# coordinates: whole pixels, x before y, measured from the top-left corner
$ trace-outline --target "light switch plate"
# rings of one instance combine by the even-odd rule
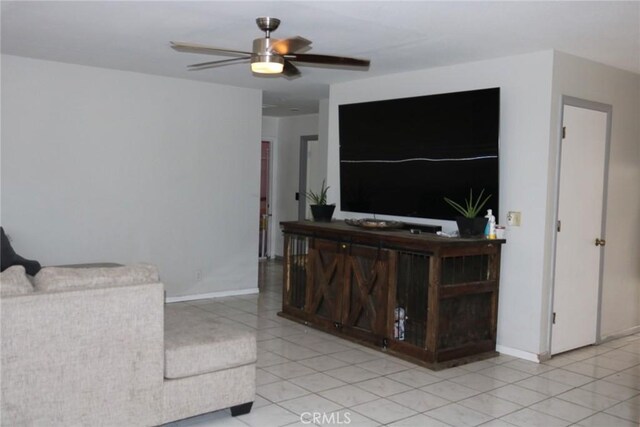
[[[509,211],[507,215],[507,224],[510,226],[520,226],[521,224],[521,212],[515,211]]]

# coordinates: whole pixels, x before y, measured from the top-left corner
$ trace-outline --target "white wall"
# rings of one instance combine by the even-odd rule
[[[506,211],[522,211],[522,226],[507,231],[507,244],[503,246],[498,331],[498,350],[534,359],[540,352],[540,332],[542,304],[547,302],[543,293],[543,273],[545,238],[550,122],[550,104],[552,85],[553,51],[536,53],[373,78],[331,85],[329,106],[328,175],[331,196],[337,201],[339,183],[338,108],[340,104],[496,87],[501,87],[500,142],[500,222],[505,222]],[[439,223],[439,221],[411,219],[415,222]],[[444,221],[445,228],[455,229],[455,224]],[[337,211],[337,217],[346,217],[345,213]]]
[[[328,141],[328,133],[329,99],[324,99],[319,101],[318,126],[318,135],[319,139],[318,154],[318,169],[322,171],[322,178],[327,179],[327,175]],[[338,201],[332,198],[326,202],[330,204]]]
[[[268,117],[264,116],[262,119],[262,140],[275,140],[278,135],[279,122],[279,118],[275,117]]]
[[[150,262],[158,265],[168,296],[182,296],[232,290],[256,289],[257,279],[261,101],[260,91],[140,74],[7,56],[2,56],[2,224],[12,236],[18,253],[47,265],[105,261],[124,263]]]
[[[611,105],[613,108],[606,211],[607,217],[606,226],[602,296],[601,331],[602,338],[640,330],[640,263],[638,259],[640,250],[640,75],[617,69],[557,51],[554,56],[554,68],[551,125],[551,146],[549,164],[550,189],[549,218],[553,218],[556,197],[555,178],[558,147],[558,130],[560,123],[561,96],[566,95]],[[546,345],[548,340],[549,320],[548,316],[543,316],[542,345]],[[550,234],[547,243],[548,255],[552,255]],[[545,273],[550,276],[551,257]],[[548,279],[549,289],[552,282]]]
[[[327,173],[327,157],[328,153],[327,148],[328,108],[328,99],[324,99],[319,102],[318,125],[318,136],[317,140],[311,140],[308,142],[307,171],[307,178],[306,185],[307,191],[319,192],[324,182],[326,185]],[[305,199],[306,205],[306,218],[311,220],[312,214],[309,201]],[[332,204],[334,200],[328,200],[327,203]]]

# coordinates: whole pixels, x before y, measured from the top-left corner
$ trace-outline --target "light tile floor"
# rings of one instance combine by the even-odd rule
[[[583,348],[555,357],[548,362],[539,364],[503,355],[495,358],[441,371],[432,371],[391,356],[303,326],[276,316],[281,307],[282,264],[276,261],[260,262],[260,294],[180,303],[217,314],[220,320],[254,330],[258,339],[257,396],[251,414],[233,418],[227,409],[175,422],[170,426],[312,426],[316,425],[371,426],[484,426],[488,427],[517,426],[550,427],[554,426],[611,427],[638,427],[640,420],[640,333],[595,346]]]

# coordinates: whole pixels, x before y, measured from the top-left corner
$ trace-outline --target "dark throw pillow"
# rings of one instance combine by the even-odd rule
[[[0,253],[0,271],[3,271],[14,265],[20,265],[24,267],[28,275],[35,276],[42,267],[38,261],[26,259],[17,254],[12,247],[2,227],[0,227],[1,242]]]

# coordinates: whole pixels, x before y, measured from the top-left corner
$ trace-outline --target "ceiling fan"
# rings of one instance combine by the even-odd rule
[[[336,56],[300,53],[299,52],[308,50],[312,42],[300,36],[284,39],[271,39],[270,34],[277,29],[280,23],[280,19],[268,17],[260,17],[255,20],[259,28],[266,33],[264,38],[258,38],[253,41],[253,48],[252,52],[218,48],[199,44],[178,42],[170,42],[171,47],[176,51],[183,52],[216,55],[235,56],[235,58],[193,64],[188,66],[188,70],[200,70],[219,66],[245,62],[250,60],[252,72],[260,74],[281,74],[287,77],[294,77],[300,75],[300,71],[292,62],[331,66],[340,66],[368,68],[370,60]]]

